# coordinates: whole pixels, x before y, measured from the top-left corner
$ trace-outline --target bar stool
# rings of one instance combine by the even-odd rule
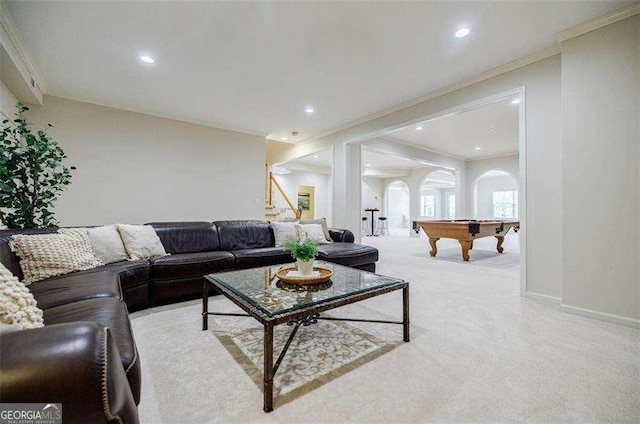
[[[364,216],[362,217],[361,230],[361,235],[362,237],[367,236],[368,224],[367,226],[368,217]]]
[[[388,236],[389,234],[387,223],[387,218],[385,217],[380,216],[379,218],[378,216],[378,222],[376,230],[379,235],[384,235],[385,231]]]

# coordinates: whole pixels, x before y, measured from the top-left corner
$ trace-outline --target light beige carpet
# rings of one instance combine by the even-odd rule
[[[381,250],[378,272],[403,278],[411,283],[412,342],[400,344],[401,326],[363,324],[343,326],[340,331],[353,327],[384,345],[373,348],[374,354],[353,355],[348,366],[335,373],[314,374],[290,385],[271,414],[262,413],[262,391],[255,381],[260,367],[242,345],[242,325],[250,325],[251,318],[216,319],[216,325],[201,332],[198,301],[133,314],[133,328],[140,352],[143,376],[142,399],[139,409],[142,423],[272,423],[531,422],[583,422],[640,423],[640,331],[559,312],[557,306],[518,297],[518,268],[507,256],[494,256],[465,263],[428,257],[425,238],[380,237],[372,240]],[[368,314],[399,318],[401,314],[401,294],[393,293],[333,312],[337,316]],[[221,298],[211,298],[210,310],[235,311],[235,306]],[[491,251],[491,244],[476,243],[475,249]],[[248,345],[259,343],[255,333],[246,339]],[[504,246],[518,248],[514,239]]]

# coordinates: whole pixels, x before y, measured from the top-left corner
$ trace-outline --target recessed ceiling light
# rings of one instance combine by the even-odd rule
[[[487,131],[490,132],[494,132],[495,130],[495,128],[488,128]]]
[[[149,64],[153,64],[155,61],[153,58],[147,55],[141,55],[140,58],[140,60],[144,62]]]
[[[306,113],[310,113],[309,114],[314,112],[315,111],[313,107],[307,107],[305,110]]]
[[[480,146],[477,146],[477,148],[476,146],[474,150],[478,151],[482,149]]]
[[[422,126],[418,126],[415,128],[418,132],[419,131],[423,130],[423,127]]]
[[[455,36],[458,38],[462,38],[467,36],[470,32],[470,29],[468,28],[460,28],[455,32]]]
[[[286,141],[288,140],[288,137],[281,137],[281,140]]]
[[[368,167],[372,165],[369,164],[364,165]]]
[[[514,99],[511,103],[512,104],[518,104],[520,103],[520,99],[518,98]]]
[[[318,155],[314,155],[314,156],[312,157],[316,159],[320,157]]]

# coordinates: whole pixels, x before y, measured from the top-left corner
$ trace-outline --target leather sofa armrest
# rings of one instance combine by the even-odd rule
[[[74,322],[8,333],[0,335],[0,398],[2,402],[23,403],[62,403],[62,419],[66,423],[138,423],[139,419],[135,403],[117,347],[110,334],[108,329],[94,322]]]
[[[355,239],[353,234],[350,230],[344,229],[329,229],[330,236],[334,242],[340,242],[353,243]]]

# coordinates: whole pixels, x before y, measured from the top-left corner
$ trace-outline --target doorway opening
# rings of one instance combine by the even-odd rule
[[[518,182],[516,178],[508,172],[501,170],[488,170],[477,178],[474,184],[473,190],[474,196],[474,218],[479,219],[518,219],[519,213],[518,186]]]
[[[420,219],[455,219],[456,193],[455,178],[453,174],[445,171],[435,171],[428,174],[422,181],[420,188]]]
[[[405,229],[401,233],[406,236],[406,231],[410,226],[410,216],[411,196],[408,184],[401,180],[397,180],[388,184],[385,191],[385,212],[387,220],[387,226],[390,234],[398,232],[393,230],[400,230]]]

